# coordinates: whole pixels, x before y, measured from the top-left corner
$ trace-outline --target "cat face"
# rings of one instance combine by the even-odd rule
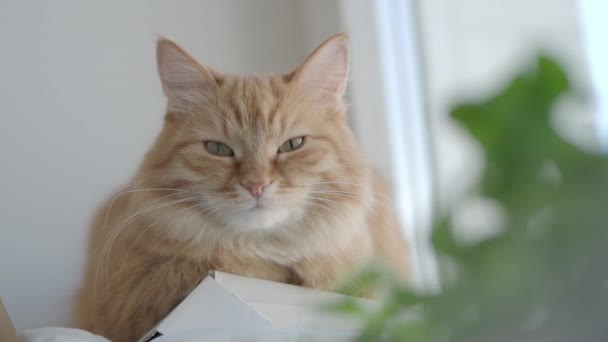
[[[203,216],[220,223],[228,229],[239,231],[265,231],[279,229],[320,215],[329,217],[358,201],[365,174],[360,155],[346,120],[343,99],[348,67],[348,53],[345,37],[338,36],[329,40],[319,48],[293,74],[277,77],[237,77],[225,76],[200,65],[172,42],[161,40],[158,45],[158,64],[164,91],[169,100],[168,111],[163,132],[149,155],[147,166],[166,186],[179,186],[193,195],[197,208]]]

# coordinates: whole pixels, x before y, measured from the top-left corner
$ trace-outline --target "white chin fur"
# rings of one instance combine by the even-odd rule
[[[271,230],[278,228],[286,223],[289,217],[289,210],[275,208],[271,209],[265,208],[253,209],[245,211],[235,212],[224,217],[225,224],[236,230],[242,231],[265,230]]]

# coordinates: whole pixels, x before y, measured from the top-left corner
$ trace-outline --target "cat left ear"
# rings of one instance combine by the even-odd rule
[[[341,102],[345,91],[348,77],[349,65],[349,55],[348,38],[346,34],[339,34],[330,38],[319,46],[305,61],[295,72],[292,81],[299,89],[310,93],[318,100],[326,103],[333,102]]]
[[[194,99],[206,95],[211,89],[217,85],[216,76],[211,70],[201,65],[185,51],[172,41],[165,39],[159,39],[157,43],[157,63],[159,75],[162,83],[162,88],[170,103],[187,103]]]

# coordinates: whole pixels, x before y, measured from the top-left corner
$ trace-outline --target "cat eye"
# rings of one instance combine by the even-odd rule
[[[279,147],[278,152],[279,153],[281,153],[290,152],[298,149],[303,145],[304,141],[304,137],[297,137],[288,140]]]
[[[229,157],[234,155],[233,151],[230,147],[225,144],[219,142],[213,141],[207,141],[204,143],[207,150],[207,151],[213,155],[223,157]]]

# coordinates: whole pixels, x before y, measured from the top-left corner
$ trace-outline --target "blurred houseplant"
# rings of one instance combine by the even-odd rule
[[[445,283],[440,295],[418,294],[400,287],[386,278],[373,272],[364,275],[359,281],[368,282],[381,281],[389,286],[391,294],[381,312],[364,312],[351,303],[343,303],[342,310],[364,316],[367,324],[360,340],[444,341],[608,341],[608,251],[608,161],[605,157],[581,150],[562,139],[551,126],[551,113],[558,99],[572,92],[567,76],[557,63],[541,56],[512,80],[509,84],[487,100],[457,106],[451,114],[482,146],[486,160],[486,167],[476,190],[478,195],[494,201],[504,209],[505,220],[500,235],[472,244],[462,244],[455,240],[449,214],[437,220],[432,243],[440,258],[442,270],[456,270],[455,277]],[[407,309],[417,304],[424,308],[420,314],[406,318]]]

